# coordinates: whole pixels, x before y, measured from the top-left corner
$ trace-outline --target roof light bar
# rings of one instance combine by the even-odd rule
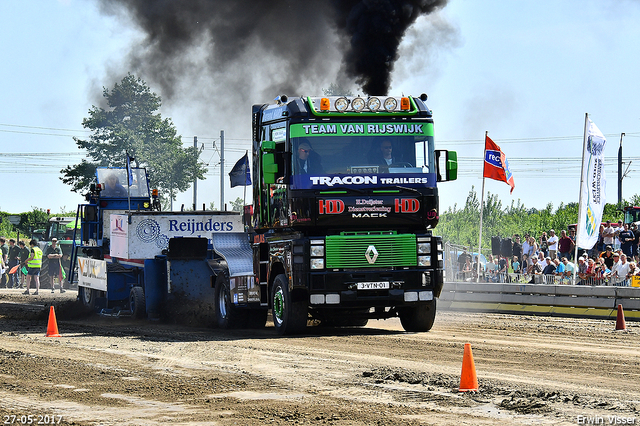
[[[357,112],[361,112],[364,108],[365,106],[365,102],[363,98],[359,97],[357,97],[351,102],[353,110]]]
[[[338,112],[345,112],[349,105],[349,102],[346,97],[339,97],[335,102],[335,107]]]
[[[388,98],[384,100],[384,109],[388,112],[394,111],[397,107],[397,101],[395,98],[391,97]]]
[[[376,97],[372,97],[368,99],[367,104],[368,109],[373,112],[377,112],[380,109],[381,105],[381,101]]]

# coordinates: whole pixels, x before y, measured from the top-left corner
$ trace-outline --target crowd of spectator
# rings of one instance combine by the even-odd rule
[[[613,225],[609,220],[600,226],[598,242],[589,250],[578,248],[577,262],[573,260],[576,246],[574,229],[561,230],[559,237],[553,229],[542,233],[538,239],[529,234],[513,235],[510,256],[505,253],[488,255],[485,263],[481,261],[478,269],[479,256],[472,257],[466,249],[458,257],[458,276],[466,280],[478,280],[478,270],[480,274],[480,281],[497,282],[521,282],[566,284],[630,286],[634,276],[640,276],[640,257],[639,252],[640,232],[635,223],[625,225],[621,220]]]

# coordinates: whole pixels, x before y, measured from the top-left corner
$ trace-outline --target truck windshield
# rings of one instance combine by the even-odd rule
[[[370,174],[407,173],[430,173],[433,160],[433,137],[419,136],[367,136],[335,137],[325,136],[310,138],[292,138],[293,153],[292,158],[292,169],[294,174]]]
[[[132,168],[132,175],[133,179],[130,186],[128,184],[127,169],[98,168],[96,171],[98,183],[105,185],[101,193],[101,197],[112,198],[125,198],[129,196],[134,197],[149,197],[149,191],[147,178],[145,169],[137,168]]]

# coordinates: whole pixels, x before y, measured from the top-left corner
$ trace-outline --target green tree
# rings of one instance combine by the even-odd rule
[[[50,216],[45,209],[38,208],[34,207],[32,211],[20,214],[20,223],[15,227],[20,231],[21,235],[26,235],[30,238],[32,233],[35,229],[45,228]]]
[[[162,201],[175,200],[178,193],[185,191],[195,179],[203,179],[207,170],[203,162],[199,160],[199,150],[194,147],[182,147],[181,139],[170,119],[163,119],[158,111],[161,106],[161,98],[150,90],[146,83],[130,73],[119,82],[111,89],[103,88],[103,96],[107,105],[107,109],[95,106],[89,110],[89,117],[83,119],[82,125],[93,132],[87,140],[73,137],[79,148],[86,150],[89,160],[83,160],[78,164],[63,168],[61,180],[76,192],[86,191],[94,179],[96,167],[124,167],[126,163],[126,153],[134,157],[137,164],[147,169],[151,187],[159,189]]]
[[[577,223],[579,207],[578,203],[561,204],[555,211],[551,202],[542,210],[534,208],[526,208],[519,199],[516,204],[513,200],[509,207],[503,208],[501,202],[495,194],[486,193],[483,209],[483,236],[482,243],[483,251],[489,251],[491,247],[491,237],[498,236],[506,238],[516,234],[522,235],[527,233],[538,239],[543,231],[555,230],[559,235],[562,230],[567,230],[569,226]],[[480,201],[473,186],[468,195],[464,208],[460,210],[456,204],[440,215],[440,220],[435,233],[443,236],[444,240],[459,245],[474,247],[478,244]],[[618,204],[605,204],[602,221],[610,220],[614,222],[622,218],[622,213],[618,208]],[[639,204],[640,197],[634,196],[629,204]]]
[[[243,207],[245,203],[243,199],[244,198],[237,197],[235,201],[232,201],[230,202],[232,206],[232,211],[242,212],[243,211]]]

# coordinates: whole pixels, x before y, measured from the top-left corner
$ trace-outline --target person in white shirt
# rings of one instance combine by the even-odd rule
[[[558,238],[555,234],[555,232],[552,228],[549,232],[549,236],[547,240],[548,248],[549,252],[549,256],[552,260],[556,258],[557,256],[558,242]]]
[[[613,285],[618,286],[629,286],[627,278],[630,269],[629,265],[630,265],[625,254],[621,254],[620,259],[615,265],[611,275],[613,279]]]
[[[616,234],[615,228],[611,227],[611,223],[608,219],[608,221],[606,221],[606,225],[603,231],[603,243],[605,246],[609,245],[613,246],[614,244],[614,238]]]
[[[538,263],[541,267],[543,269],[547,266],[548,266],[549,263],[545,257],[544,253],[541,249],[538,253]]]

